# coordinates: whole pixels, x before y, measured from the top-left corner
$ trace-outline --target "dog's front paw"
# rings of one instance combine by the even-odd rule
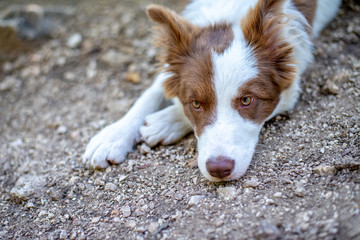
[[[160,143],[164,145],[173,144],[184,136],[192,130],[192,128],[189,122],[186,118],[180,110],[179,112],[178,106],[173,105],[166,108],[158,112],[148,115],[145,119],[145,125],[140,128],[140,133],[142,137],[146,144],[152,147]]]
[[[105,168],[112,164],[117,164],[125,160],[128,152],[132,151],[134,143],[139,137],[139,133],[138,129],[132,127],[124,122],[119,121],[112,124],[106,127],[91,139],[86,148],[85,152],[83,156],[83,161],[93,168]]]

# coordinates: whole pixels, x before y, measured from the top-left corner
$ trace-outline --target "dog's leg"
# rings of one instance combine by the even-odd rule
[[[162,110],[149,115],[145,119],[145,125],[140,128],[140,132],[143,139],[148,145],[152,147],[160,143],[166,145],[174,143],[193,130],[190,122],[184,114],[182,106],[180,102],[176,98],[175,104],[168,107]]]
[[[117,164],[125,160],[127,153],[132,151],[133,147],[140,139],[139,129],[144,124],[144,120],[146,116],[158,110],[165,104],[166,100],[164,96],[162,83],[170,76],[166,73],[160,73],[156,78],[154,82],[140,97],[124,117],[116,122],[106,127],[93,137],[88,144],[83,157],[83,161],[88,163],[92,168],[105,168],[112,164]]]

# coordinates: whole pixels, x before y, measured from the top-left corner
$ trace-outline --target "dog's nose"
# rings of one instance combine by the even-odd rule
[[[230,175],[232,172],[234,168],[235,162],[234,160],[227,157],[221,156],[213,157],[213,156],[209,158],[206,163],[206,168],[209,174],[213,177],[220,178],[224,178]]]

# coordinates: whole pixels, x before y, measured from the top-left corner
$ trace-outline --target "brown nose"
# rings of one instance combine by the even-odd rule
[[[213,157],[213,156],[209,158],[206,163],[206,168],[209,174],[213,177],[220,178],[224,178],[230,175],[232,172],[234,168],[235,162],[234,160],[227,157],[221,156]]]

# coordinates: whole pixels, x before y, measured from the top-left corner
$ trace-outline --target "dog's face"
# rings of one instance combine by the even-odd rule
[[[272,114],[280,99],[281,92],[289,88],[293,80],[296,69],[291,56],[292,47],[283,40],[280,33],[281,29],[280,18],[274,17],[280,8],[278,3],[283,1],[273,1],[273,4],[257,4],[238,25],[230,25],[225,23],[202,28],[194,26],[170,10],[157,6],[149,6],[148,13],[151,19],[158,23],[162,31],[160,36],[158,45],[162,48],[161,62],[166,66],[165,71],[171,72],[172,76],[164,84],[166,94],[170,97],[177,97],[183,105],[184,112],[192,124],[198,141],[198,166],[206,178],[213,181],[225,181],[239,178],[246,172],[254,152],[260,130],[265,120]]]

